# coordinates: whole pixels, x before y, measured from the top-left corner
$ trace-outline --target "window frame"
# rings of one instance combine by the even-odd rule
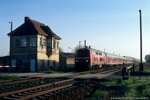
[[[38,46],[42,46],[42,38],[40,37],[38,37]]]
[[[25,37],[21,37],[20,40],[20,47],[27,47],[27,38]]]
[[[48,38],[47,41],[47,47],[50,47],[51,49],[52,45],[52,39]]]
[[[36,37],[30,37],[30,47],[35,47],[36,45]]]

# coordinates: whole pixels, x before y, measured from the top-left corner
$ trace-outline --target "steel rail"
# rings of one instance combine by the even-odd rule
[[[99,73],[99,74],[112,75],[113,74],[121,71],[121,69],[117,69],[113,71],[111,71],[108,73]]]
[[[28,78],[24,80],[21,80],[13,82],[5,83],[1,83],[0,86],[4,85],[15,84],[22,83],[30,81],[38,80],[40,79],[34,79]]]
[[[61,81],[48,84],[37,86],[28,88],[15,91],[8,92],[0,94],[0,99],[7,96],[14,95],[18,93],[26,92],[29,91],[39,89],[45,87],[51,86],[63,83],[69,82],[75,80],[73,79],[67,79],[69,80],[65,80]]]
[[[25,100],[37,97],[45,94],[53,92],[59,90],[70,87],[71,87],[75,84],[71,84],[63,86],[55,88],[54,88],[51,90],[44,91],[40,92],[30,95],[16,99],[14,100]]]
[[[15,82],[20,81],[30,79],[32,78],[22,78],[19,80],[2,80],[0,81],[0,85],[7,84],[9,82],[10,82],[17,81]]]
[[[121,71],[121,69],[110,69],[112,70],[109,70],[102,72],[96,74],[107,74],[119,71]]]

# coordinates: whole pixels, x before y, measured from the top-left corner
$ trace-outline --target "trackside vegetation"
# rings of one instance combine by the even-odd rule
[[[17,80],[20,80],[20,77],[13,75],[14,76],[4,75],[0,75],[0,81],[5,80],[15,80],[13,81]]]
[[[112,79],[104,79],[99,82],[99,85],[97,90],[95,90],[95,92],[89,97],[83,100],[117,100],[115,99],[119,100],[122,99],[126,100],[130,100],[133,99],[131,100],[139,99],[137,100],[145,99],[149,100],[150,98],[150,78],[142,78],[142,77],[137,79],[133,78],[129,78],[129,79],[124,81]]]

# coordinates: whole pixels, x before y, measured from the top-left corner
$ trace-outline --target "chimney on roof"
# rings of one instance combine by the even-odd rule
[[[25,17],[24,22],[26,23],[30,18],[31,17]]]

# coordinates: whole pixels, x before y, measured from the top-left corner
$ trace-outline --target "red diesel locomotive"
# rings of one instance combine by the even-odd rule
[[[102,67],[115,66],[124,64],[128,64],[128,65],[133,63],[132,59],[130,59],[128,58],[115,55],[103,52],[102,51],[90,48],[89,48],[85,47],[87,48],[82,48],[77,50],[76,52],[75,59],[75,67],[76,71],[83,71],[93,69],[98,69]]]

